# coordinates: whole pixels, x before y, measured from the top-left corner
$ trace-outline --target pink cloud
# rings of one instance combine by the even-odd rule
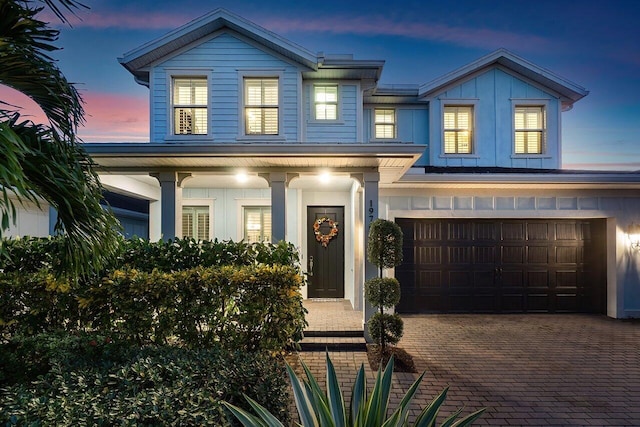
[[[521,50],[547,50],[554,45],[545,37],[529,34],[523,34],[486,28],[459,27],[418,21],[413,22],[395,21],[387,17],[373,16],[346,17],[332,16],[330,20],[325,17],[318,17],[314,19],[303,19],[280,17],[268,18],[255,16],[255,22],[274,32],[284,34],[295,32],[314,34],[319,32],[341,34],[376,35],[397,36],[442,42],[463,46],[493,49],[500,47]],[[69,16],[71,24],[75,27],[141,29],[173,29],[181,26],[197,17],[198,13],[187,14],[173,11],[151,11],[147,10],[142,13],[127,9],[125,10],[91,10],[79,12],[78,17]],[[50,22],[59,22],[55,16],[49,16],[45,10],[43,17],[51,18]]]
[[[123,94],[113,94],[87,91],[82,94],[84,100],[85,116],[85,124],[78,129],[78,136],[86,142],[114,142],[125,141],[130,142],[149,141],[149,109],[147,97],[134,96]],[[23,120],[30,120],[36,123],[48,124],[46,117],[36,103],[21,93],[8,87],[0,85],[0,100],[10,105],[3,107],[0,103],[0,108],[20,111]]]
[[[149,109],[147,97],[95,92],[88,92],[83,95],[85,103],[86,123],[78,132],[80,138],[86,142],[149,142]]]

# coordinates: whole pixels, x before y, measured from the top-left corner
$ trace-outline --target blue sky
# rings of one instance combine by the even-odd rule
[[[381,84],[423,84],[502,47],[589,90],[591,94],[575,104],[573,110],[563,113],[563,167],[574,169],[640,170],[640,25],[640,1],[626,0],[535,1],[461,0],[454,2],[432,1],[322,1],[179,1],[153,0],[129,1],[117,0],[101,1],[83,0],[91,9],[79,11],[70,28],[50,19],[62,31],[59,44],[64,49],[56,54],[60,67],[71,82],[76,82],[86,102],[87,122],[79,135],[86,141],[148,141],[148,89],[138,85],[116,59],[124,53],[218,7],[224,7],[314,52],[354,54],[356,59],[382,59],[386,61]],[[0,96],[15,101],[12,94],[0,88]]]

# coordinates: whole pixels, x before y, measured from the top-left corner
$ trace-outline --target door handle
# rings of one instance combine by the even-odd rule
[[[310,276],[313,276],[314,258],[313,256],[309,256],[309,264],[308,273],[306,273]]]

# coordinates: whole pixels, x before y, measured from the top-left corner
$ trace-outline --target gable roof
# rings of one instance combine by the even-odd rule
[[[586,89],[572,82],[530,62],[503,48],[495,51],[473,62],[421,86],[418,93],[421,98],[431,98],[453,84],[466,78],[473,74],[496,65],[500,65],[532,81],[550,89],[560,95],[564,110],[570,109],[574,103],[589,93]]]
[[[314,70],[318,69],[318,59],[316,55],[294,43],[245,19],[222,8],[218,8],[160,37],[126,53],[117,60],[134,75],[140,83],[148,83],[149,73],[148,66],[152,63],[183,47],[223,28],[228,28],[265,46],[291,60]]]

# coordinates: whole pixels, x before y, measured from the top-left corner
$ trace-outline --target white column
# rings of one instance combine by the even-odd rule
[[[365,243],[364,247],[365,263],[365,281],[378,276],[378,267],[369,261],[367,256],[368,248],[368,235],[371,223],[379,216],[378,208],[379,198],[379,191],[378,186],[380,177],[379,172],[366,172],[363,174],[364,188],[364,221]],[[369,302],[364,299],[364,285],[363,288],[365,337],[368,342],[372,342],[366,324],[369,319],[375,314],[376,310]]]

